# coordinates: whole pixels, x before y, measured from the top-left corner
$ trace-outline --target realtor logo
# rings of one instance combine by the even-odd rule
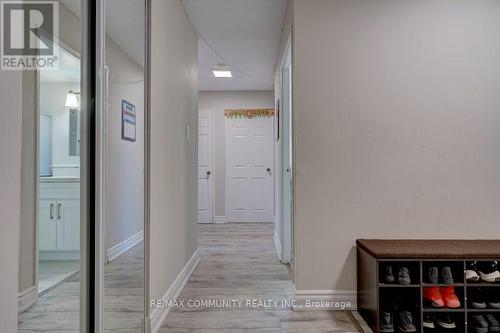
[[[58,22],[59,16],[59,5],[58,1],[16,1],[1,1],[1,68],[11,70],[24,70],[29,69],[56,70],[58,67],[58,48],[53,45],[57,42],[59,26]]]

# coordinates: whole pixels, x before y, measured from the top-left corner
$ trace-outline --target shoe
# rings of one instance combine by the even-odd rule
[[[500,324],[493,314],[487,314],[486,316],[486,320],[488,323],[489,332],[500,332]]]
[[[472,308],[479,309],[486,309],[487,305],[485,299],[483,290],[479,288],[475,289],[471,289],[469,296],[471,309]]]
[[[488,323],[484,317],[483,315],[473,315],[472,318],[472,327],[474,328],[474,332],[477,333],[488,333]]]
[[[500,282],[500,273],[497,266],[497,261],[490,261],[486,262],[480,262],[477,264],[480,278],[484,281],[489,283]]]
[[[455,321],[448,315],[443,315],[445,316],[440,317],[437,319],[437,323],[441,328],[448,329],[453,329],[457,328]]]
[[[412,313],[408,311],[404,311],[404,312],[399,313],[399,323],[398,328],[400,332],[406,332],[404,333],[411,332],[415,332],[417,331],[414,319]]]
[[[385,282],[391,284],[395,282],[395,278],[393,274],[393,270],[392,266],[386,266],[385,271],[385,277],[384,275]]]
[[[469,282],[475,282],[479,281],[480,278],[477,272],[477,268],[476,266],[477,262],[475,261],[471,261],[473,262],[467,262],[466,267],[466,281]]]
[[[462,305],[461,304],[456,294],[455,293],[455,288],[453,287],[445,287],[440,289],[440,292],[444,301],[445,306],[448,308],[458,308]]]
[[[404,285],[409,285],[411,282],[409,269],[406,267],[402,267],[399,269],[398,280],[399,284]]]
[[[383,311],[380,318],[379,323],[379,327],[380,327],[379,331],[382,332],[389,333],[393,333],[394,331],[394,325],[393,316],[391,312]]]
[[[451,267],[447,266],[445,266],[444,268],[443,266],[442,275],[443,283],[446,284],[453,284],[454,282],[453,276],[452,274]]]
[[[438,267],[430,267],[429,269],[428,276],[428,280],[430,284],[438,284],[439,280],[438,275]]]
[[[426,314],[424,319],[423,322],[423,327],[427,329],[431,329],[432,330],[436,328],[435,324],[435,320],[434,316],[430,315],[431,314]]]
[[[424,288],[424,300],[425,300],[429,303],[431,307],[436,308],[440,308],[444,307],[444,301],[442,295],[441,295],[439,287],[430,287],[428,288]]]
[[[500,296],[498,292],[498,291],[495,293],[494,293],[488,297],[487,302],[486,302],[488,307],[494,309],[500,309]]]

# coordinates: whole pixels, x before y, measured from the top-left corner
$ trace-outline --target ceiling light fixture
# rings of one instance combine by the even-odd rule
[[[218,64],[212,71],[215,77],[218,78],[232,78],[232,74],[231,69],[224,64]]]

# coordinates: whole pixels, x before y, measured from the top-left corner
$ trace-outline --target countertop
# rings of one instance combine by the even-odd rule
[[[40,182],[43,183],[79,183],[80,181],[80,177],[64,176],[55,176],[51,177],[40,177]]]

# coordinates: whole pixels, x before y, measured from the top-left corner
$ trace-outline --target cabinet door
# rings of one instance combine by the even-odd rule
[[[80,202],[77,200],[59,200],[57,203],[57,244],[57,250],[65,250],[78,251],[80,247]]]
[[[57,221],[56,216],[56,202],[48,200],[40,200],[39,215],[38,240],[39,246],[39,250],[43,251],[56,250]]]

